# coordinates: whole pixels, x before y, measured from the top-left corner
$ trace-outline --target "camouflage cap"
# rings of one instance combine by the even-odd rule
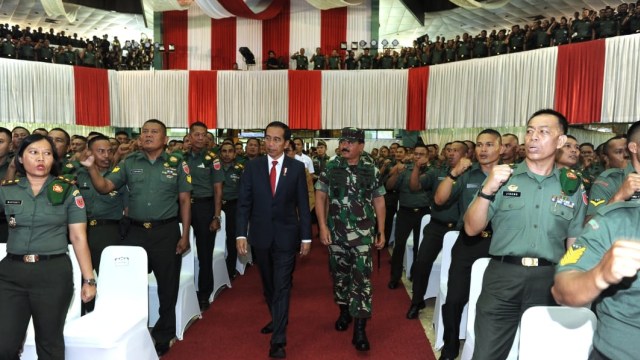
[[[363,143],[365,142],[364,130],[352,127],[346,127],[341,130],[341,133],[340,140],[355,141],[357,141]]]

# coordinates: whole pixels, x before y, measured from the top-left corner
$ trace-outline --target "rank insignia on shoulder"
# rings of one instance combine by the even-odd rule
[[[11,180],[3,180],[1,184],[2,186],[6,186],[15,185],[19,183],[19,179],[15,179]]]
[[[570,265],[578,262],[583,255],[587,248],[581,245],[573,244],[567,251],[563,257],[560,261],[560,266]]]

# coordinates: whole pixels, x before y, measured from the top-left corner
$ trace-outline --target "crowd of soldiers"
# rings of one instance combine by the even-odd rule
[[[442,359],[453,359],[458,355],[460,318],[469,296],[470,267],[477,258],[488,257],[494,259],[486,273],[493,278],[522,283],[522,278],[530,278],[533,290],[541,295],[536,300],[517,298],[518,305],[549,304],[561,303],[575,305],[591,301],[607,288],[629,287],[629,283],[618,284],[626,275],[614,274],[591,255],[588,262],[607,274],[590,297],[571,297],[576,288],[566,284],[563,278],[590,270],[578,266],[582,249],[595,246],[592,242],[605,236],[597,231],[601,227],[609,228],[610,216],[634,208],[640,191],[640,161],[637,146],[640,141],[640,123],[633,124],[626,135],[617,135],[596,147],[567,134],[568,127],[563,115],[551,110],[542,110],[530,116],[523,144],[515,134],[502,134],[492,129],[485,129],[473,140],[456,140],[443,145],[425,144],[421,139],[411,148],[395,143],[362,153],[353,160],[375,168],[376,183],[384,186],[386,191],[371,187],[379,197],[384,195],[387,218],[377,228],[385,234],[371,233],[367,245],[383,246],[385,239],[395,238],[390,269],[389,289],[396,289],[402,281],[402,261],[407,239],[412,232],[415,240],[423,230],[424,240],[414,248],[414,264],[405,271],[413,292],[406,317],[414,320],[425,306],[424,300],[432,265],[441,249],[445,232],[459,229],[460,235],[452,251],[449,292],[442,310],[445,327]],[[220,228],[221,210],[226,213],[228,261],[227,268],[232,278],[236,275],[235,217],[239,183],[246,162],[266,153],[262,139],[252,138],[243,143],[228,138],[218,145],[204,123],[193,123],[184,139],[160,142],[155,138],[167,130],[160,121],[148,120],[139,138],[133,140],[123,130],[110,137],[93,132],[86,137],[78,135],[71,136],[61,128],[32,130],[51,138],[62,161],[59,173],[75,180],[86,202],[89,240],[94,268],[99,272],[99,254],[105,247],[127,238],[122,226],[124,219],[138,238],[172,235],[156,231],[179,217],[194,228],[200,263],[199,300],[203,311],[208,307],[212,290],[211,255],[214,243],[208,234]],[[326,187],[335,178],[324,175],[342,166],[331,159],[348,158],[351,146],[364,145],[364,132],[346,129],[347,140],[341,140],[334,156],[328,155],[326,142],[320,140],[307,151],[302,138],[295,138],[285,150],[286,154],[303,162],[307,171],[310,205],[314,197],[314,183],[321,180],[315,188],[334,198],[337,187]],[[503,287],[497,285],[484,288],[478,303],[476,353],[477,358],[493,358],[495,351],[508,352],[515,333],[514,326],[495,325],[495,314],[509,309],[496,305],[496,299],[506,295]],[[31,131],[17,126],[11,131],[0,127],[0,178],[12,179],[16,176],[10,154]],[[161,302],[161,319],[153,333],[159,354],[168,351],[176,321],[171,315],[176,296],[168,295]],[[335,329],[343,332],[355,316],[363,335],[367,317],[371,316],[370,303],[349,308],[349,300],[339,301],[339,283],[334,291],[341,311]],[[150,188],[180,194],[180,209],[162,203],[162,198],[134,187],[141,179]],[[150,175],[157,171],[171,181],[177,177],[181,182],[176,189],[163,187],[163,176],[156,185]],[[627,350],[612,350],[603,339],[595,343],[597,350],[611,357]],[[156,155],[162,160],[153,171],[153,164],[143,160],[151,146],[157,146]],[[605,307],[597,309],[617,319],[610,309],[621,309],[619,303],[604,296]],[[180,253],[188,248],[183,234],[177,244],[173,242],[169,254]],[[358,350],[369,350],[365,334],[355,344]],[[173,282],[169,273],[158,277],[160,287]],[[2,213],[0,231],[5,242],[8,224]],[[145,205],[150,195],[159,202],[152,211]],[[432,217],[425,229],[420,228],[421,219],[427,213]],[[625,229],[626,239],[638,239],[633,229]],[[614,321],[612,327],[616,336],[625,329]],[[320,226],[321,241],[327,245],[326,230]],[[605,246],[599,255],[615,258]],[[148,215],[161,209],[170,209],[173,213]],[[129,192],[142,192],[142,200],[133,198]],[[632,242],[613,246],[637,248]],[[552,280],[558,264],[557,284]],[[632,329],[636,335],[640,325],[634,323]],[[182,193],[189,193],[188,201],[183,201]],[[166,264],[167,254],[157,258]],[[518,278],[501,278],[505,273]],[[391,233],[395,216],[395,235]],[[189,217],[182,212],[190,208]],[[637,289],[637,279],[631,287]]]
[[[474,37],[468,33],[456,35],[454,39],[447,39],[443,36],[437,36],[434,42],[427,34],[416,39],[411,47],[393,49],[385,45],[382,51],[372,55],[369,48],[364,48],[362,53],[358,54],[352,50],[346,51],[346,56],[335,48],[330,55],[324,54],[321,48],[317,48],[314,54],[308,59],[303,48],[294,53],[290,58],[296,62],[295,69],[306,70],[310,68],[316,70],[403,69],[434,65],[490,56],[494,56],[617,36],[640,33],[640,8],[634,2],[620,4],[615,10],[608,6],[598,11],[585,9],[581,12],[576,12],[568,19],[564,15],[560,18],[538,19],[528,24],[512,26],[510,30],[505,29],[493,30],[489,33],[484,29]],[[267,71],[287,67],[283,59],[277,60],[274,53],[270,51],[266,66]]]
[[[40,26],[36,31],[27,26],[24,30],[18,25],[0,24],[0,57],[22,60],[100,68],[119,70],[150,70],[153,60],[155,49],[151,39],[143,39],[138,42],[134,40],[126,40],[123,45],[116,35],[110,42],[107,33],[102,37],[84,38],[80,37],[75,33],[71,36],[66,35],[64,31],[57,32],[52,28],[46,33]]]

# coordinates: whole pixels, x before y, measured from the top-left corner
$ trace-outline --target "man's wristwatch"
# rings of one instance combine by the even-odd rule
[[[481,190],[478,193],[478,197],[480,197],[488,200],[491,201],[495,200],[495,194],[491,195],[484,193],[481,188]]]
[[[82,284],[86,284],[90,286],[97,286],[97,281],[93,278],[89,279],[83,279]]]
[[[447,177],[451,178],[454,182],[455,181],[460,177],[458,176],[453,176],[450,170],[447,174]]]

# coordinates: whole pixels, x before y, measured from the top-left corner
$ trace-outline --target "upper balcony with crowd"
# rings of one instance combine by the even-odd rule
[[[57,32],[52,28],[46,33],[40,26],[36,31],[27,26],[22,30],[20,25],[0,24],[0,57],[31,61],[91,67],[118,70],[150,70],[153,61],[155,49],[151,39],[144,39],[139,41],[127,40],[123,43],[115,36],[110,40],[106,33],[101,39],[97,36],[83,38],[74,33],[71,37],[63,31]]]

